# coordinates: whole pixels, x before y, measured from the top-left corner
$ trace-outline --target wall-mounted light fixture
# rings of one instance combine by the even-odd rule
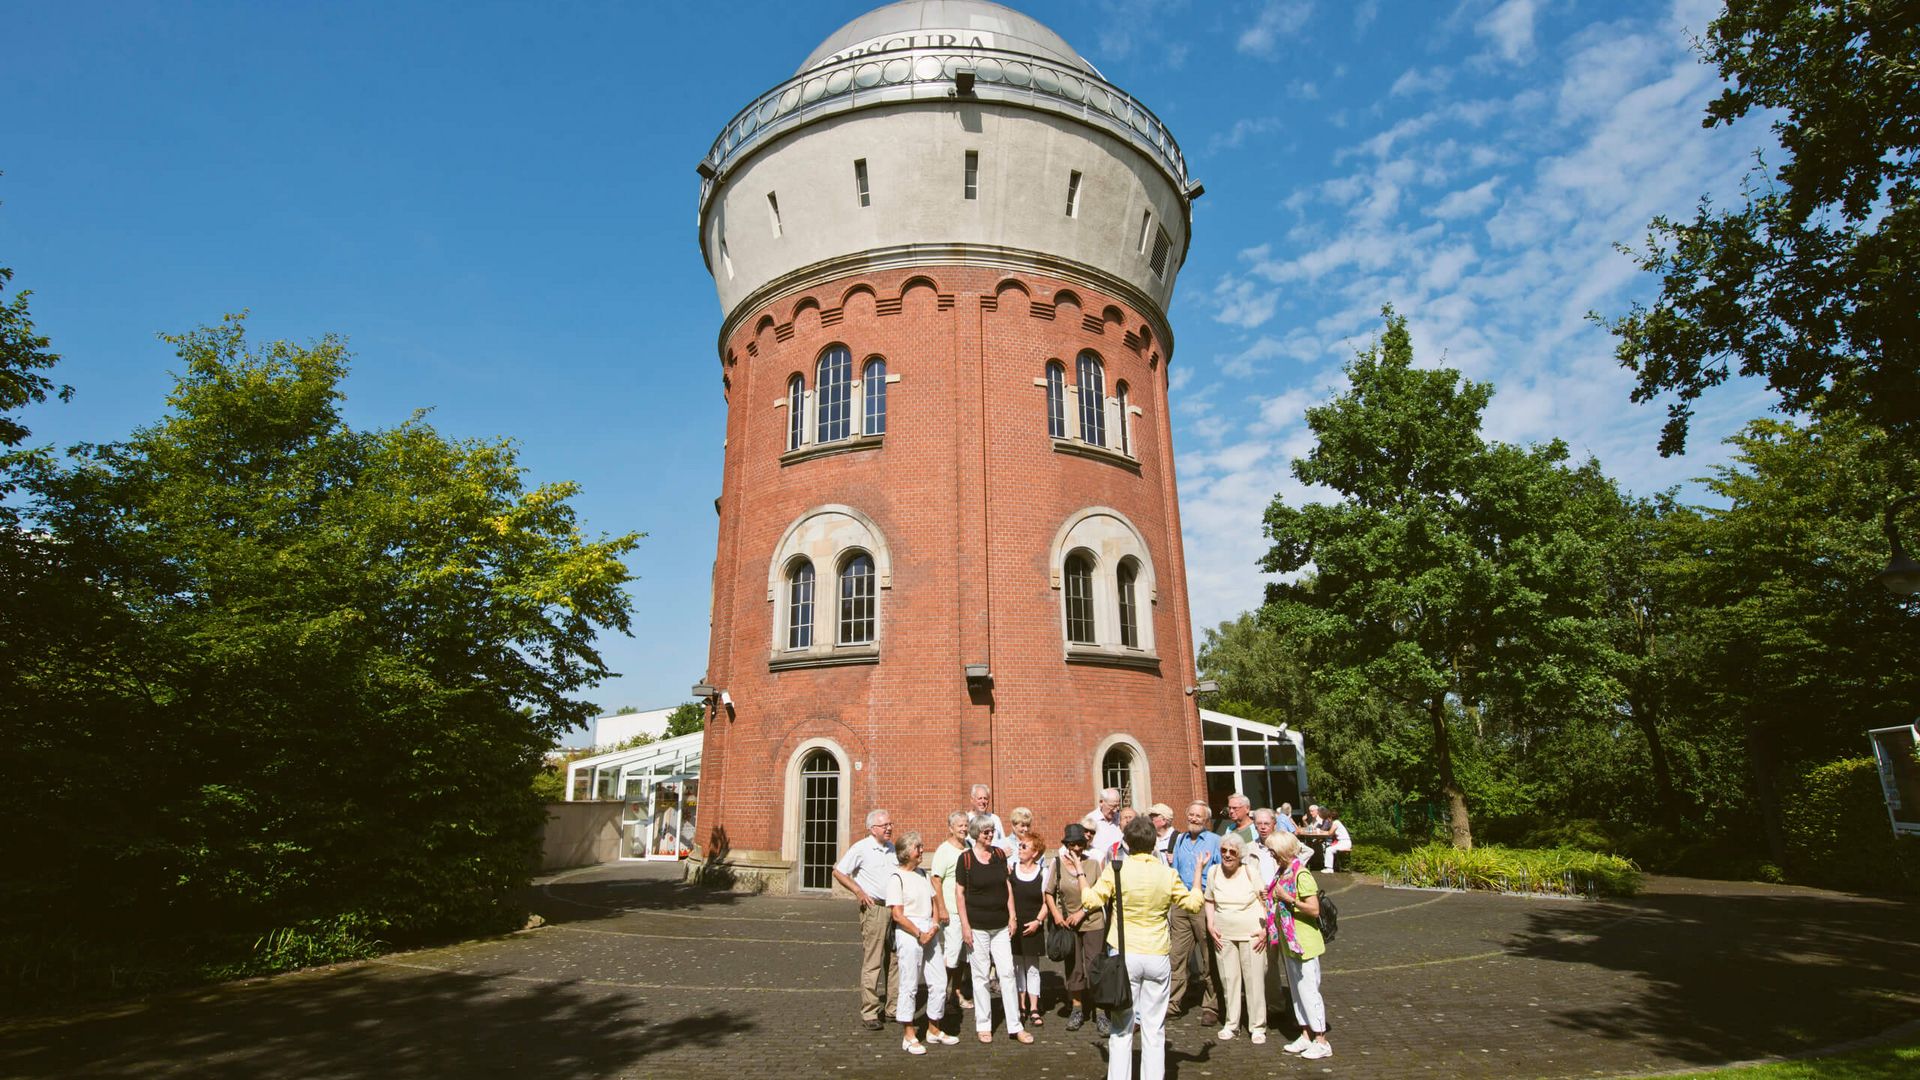
[[[993,681],[989,665],[984,663],[970,663],[963,666],[965,677],[969,685],[990,685]]]
[[[705,683],[696,683],[691,688],[691,693],[695,698],[703,700],[715,696],[719,691],[714,687]]]
[[[962,98],[970,98],[975,96],[976,74],[973,69],[957,69],[954,76],[955,87],[953,92],[954,96]]]
[[[1203,679],[1193,686],[1185,687],[1185,695],[1192,696],[1199,694],[1211,694],[1218,693],[1220,688],[1218,682],[1212,679]]]

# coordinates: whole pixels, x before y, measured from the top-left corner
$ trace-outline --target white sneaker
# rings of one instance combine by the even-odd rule
[[[1235,1036],[1237,1031],[1237,1027],[1222,1027],[1218,1033],[1218,1039],[1221,1041],[1231,1041]]]
[[[1323,1042],[1316,1042],[1301,1052],[1300,1057],[1306,1060],[1313,1060],[1327,1058],[1333,1056],[1333,1052],[1329,1043]]]
[[[1251,1033],[1250,1038],[1251,1043],[1255,1045],[1264,1045],[1266,1041],[1266,1035],[1264,1031],[1255,1030]]]
[[[1291,1054],[1300,1054],[1307,1050],[1314,1043],[1309,1036],[1303,1034],[1283,1046],[1284,1052]]]

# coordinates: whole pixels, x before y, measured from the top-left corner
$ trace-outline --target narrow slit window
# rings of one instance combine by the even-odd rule
[[[1152,232],[1152,216],[1151,211],[1143,211],[1138,248],[1141,253],[1146,253]]]
[[[1078,171],[1072,171],[1070,175],[1067,194],[1066,216],[1073,218],[1078,216],[1079,203],[1082,180],[1082,174]]]
[[[1047,415],[1048,431],[1050,438],[1063,439],[1067,437],[1065,404],[1065,366],[1056,361],[1048,363],[1046,371]]]
[[[815,572],[811,563],[803,560],[791,570],[788,581],[788,649],[809,649],[813,643],[814,597]]]
[[[1130,397],[1128,384],[1124,381],[1117,383],[1116,391],[1118,407],[1118,448],[1121,453],[1131,456],[1130,426]]]
[[[766,197],[769,209],[771,227],[773,236],[777,238],[783,235],[782,222],[776,193],[768,192]]]
[[[1082,352],[1078,358],[1076,375],[1079,404],[1079,430],[1081,440],[1095,446],[1105,446],[1105,405],[1103,364],[1093,352]]]
[[[876,357],[871,359],[864,365],[862,382],[864,400],[862,434],[869,436],[885,435],[887,419],[887,367],[884,360]]]
[[[978,178],[979,156],[977,151],[966,151],[964,159],[964,198],[968,200],[975,200],[978,196]]]
[[[1125,648],[1139,648],[1137,601],[1137,570],[1130,559],[1122,562],[1117,571],[1118,608],[1121,642]]]
[[[789,381],[788,406],[789,413],[787,437],[787,449],[791,451],[799,449],[802,444],[805,421],[805,397],[804,382],[801,375],[795,373]]]
[[[867,207],[871,205],[871,201],[867,162],[866,159],[855,159],[854,168],[858,206]]]

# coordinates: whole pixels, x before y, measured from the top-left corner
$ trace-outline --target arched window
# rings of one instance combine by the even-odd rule
[[[852,376],[851,353],[846,347],[837,345],[829,348],[818,361],[815,391],[817,414],[817,429],[816,442],[824,443],[847,439],[852,433],[851,390]]]
[[[1132,452],[1130,437],[1130,414],[1129,410],[1130,398],[1128,384],[1124,381],[1119,381],[1116,392],[1118,407],[1118,448],[1122,454],[1131,456]]]
[[[794,564],[788,573],[787,640],[789,649],[806,649],[813,645],[815,571],[811,562],[803,559]]]
[[[792,451],[800,448],[805,427],[805,394],[803,377],[796,373],[790,378],[788,386],[788,402],[789,416],[787,436],[787,450]]]
[[[1104,372],[1101,360],[1092,352],[1083,352],[1078,357],[1076,374],[1079,405],[1080,438],[1091,445],[1105,446],[1105,419]]]
[[[805,889],[828,889],[832,887],[832,871],[839,847],[838,825],[840,817],[840,766],[832,753],[825,749],[814,749],[804,760],[800,773],[801,787],[800,886]]]
[[[858,552],[845,561],[840,572],[840,605],[837,642],[842,645],[872,644],[875,636],[875,613],[876,579],[872,558],[864,552]]]
[[[1070,643],[1091,645],[1096,643],[1093,590],[1093,562],[1084,552],[1076,551],[1067,557],[1064,567],[1064,579],[1067,637]]]
[[[1120,743],[1110,748],[1103,757],[1101,767],[1103,787],[1119,788],[1121,795],[1121,806],[1134,805],[1134,786],[1133,775],[1134,755],[1130,746]]]
[[[1064,365],[1054,360],[1046,365],[1047,415],[1049,437],[1060,439],[1067,438],[1065,403]]]
[[[868,436],[876,436],[885,434],[887,418],[887,366],[884,359],[876,357],[868,360],[863,369],[864,403],[862,433]]]
[[[1116,572],[1119,626],[1121,645],[1130,649],[1139,647],[1137,592],[1138,563],[1130,557],[1121,561]]]

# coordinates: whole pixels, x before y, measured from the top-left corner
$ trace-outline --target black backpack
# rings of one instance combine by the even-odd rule
[[[1338,908],[1327,894],[1323,892],[1319,896],[1320,913],[1316,921],[1324,941],[1329,944],[1333,942],[1338,932]]]

